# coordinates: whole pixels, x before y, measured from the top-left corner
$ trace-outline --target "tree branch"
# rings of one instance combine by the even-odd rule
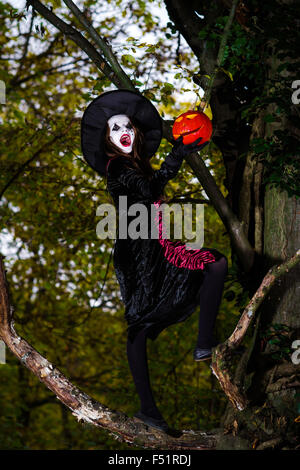
[[[221,67],[223,59],[228,38],[230,30],[234,18],[236,7],[240,0],[233,0],[229,16],[225,26],[224,30],[220,44],[216,62],[216,66],[210,78],[210,81],[204,95],[203,100],[206,104],[210,102],[211,94],[215,79],[220,67]]]
[[[28,4],[32,6],[38,13],[68,37],[80,47],[88,56],[96,66],[117,88],[126,87],[123,77],[118,77],[107,62],[104,57],[99,54],[95,48],[89,41],[85,39],[83,35],[74,28],[62,20],[57,16],[50,10],[43,5],[39,0],[28,0]]]
[[[18,71],[16,75],[18,75],[22,69],[24,65],[24,64],[28,51],[29,44],[32,33],[33,25],[35,16],[35,12],[33,10],[32,12],[31,19],[29,29],[25,36],[26,37],[24,45],[23,50],[22,56],[19,62],[19,66]]]
[[[64,131],[59,134],[54,136],[50,141],[48,141],[43,145],[28,159],[22,164],[9,180],[5,185],[0,192],[0,201],[6,191],[11,185],[23,172],[25,168],[43,152],[46,148],[49,149],[49,146],[58,140],[66,134],[74,123],[76,121],[72,120],[71,120],[70,124],[64,129]]]
[[[254,256],[254,249],[250,244],[244,232],[242,224],[232,210],[217,185],[213,177],[201,157],[197,154],[190,154],[186,159],[202,185],[206,193],[227,229],[239,259],[245,271],[249,271],[253,264]]]
[[[59,370],[37,351],[24,339],[17,334],[14,328],[13,312],[9,299],[8,287],[6,279],[4,266],[2,257],[0,255],[0,336],[10,350],[21,362],[25,366],[45,384],[47,388],[51,390],[61,402],[69,408],[78,421],[82,421],[107,430],[112,435],[119,440],[131,445],[147,448],[174,450],[206,450],[215,448],[217,434],[194,431],[185,431],[167,434],[146,425],[136,418],[131,418],[120,412],[112,410],[89,396],[71,383]]]
[[[228,340],[228,346],[231,348],[237,347],[241,342],[253,318],[255,313],[271,289],[276,279],[281,276],[299,263],[300,259],[300,250],[298,250],[295,255],[280,265],[272,267],[265,276],[259,288],[242,314],[238,323],[234,331]]]
[[[27,76],[23,78],[17,79],[16,75],[9,84],[8,87],[9,90],[14,88],[18,86],[43,74],[44,75],[48,75],[52,73],[57,71],[59,72],[63,71],[64,73],[73,70],[73,68],[68,69],[64,69],[64,67],[66,67],[78,64],[78,62],[82,62],[84,63],[88,61],[89,59],[78,58],[71,62],[68,62],[64,64],[60,64],[52,67],[50,68],[40,70],[31,75]]]
[[[113,52],[111,48],[105,40],[101,38],[95,29],[85,16],[75,4],[72,0],[63,0],[64,2],[69,8],[80,22],[91,37],[100,48],[106,58],[110,64],[114,72],[119,78],[123,83],[125,88],[135,90],[134,86],[130,79],[124,71],[120,65]]]
[[[240,344],[246,333],[254,315],[273,286],[276,279],[283,275],[299,263],[300,259],[300,250],[298,250],[295,255],[280,265],[272,267],[265,276],[259,288],[243,312],[233,332],[227,341],[216,347],[213,352],[213,358],[211,366],[212,371],[219,381],[225,393],[235,408],[241,411],[247,407],[248,402],[246,398],[243,394],[233,382],[229,372],[228,365],[231,360],[232,351]]]

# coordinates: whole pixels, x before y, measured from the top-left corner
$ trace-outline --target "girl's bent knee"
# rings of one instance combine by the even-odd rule
[[[228,272],[228,260],[226,256],[224,255],[223,255],[220,261],[222,261],[223,267],[224,265],[224,271],[226,275]]]
[[[211,264],[212,271],[218,272],[222,271],[226,275],[228,272],[228,261],[226,256],[225,255],[221,255],[223,256],[217,261],[216,262]]]

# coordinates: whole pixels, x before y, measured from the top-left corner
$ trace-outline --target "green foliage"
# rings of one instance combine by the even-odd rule
[[[284,359],[289,361],[292,351],[291,346],[290,329],[287,325],[283,324],[274,323],[269,325],[267,329],[260,331],[261,350],[263,350],[267,347],[268,354],[276,361],[280,361]]]
[[[300,171],[299,142],[294,136],[286,134],[285,130],[274,130],[272,137],[261,139],[253,139],[252,146],[253,151],[257,159],[264,164],[264,184],[271,184],[287,191],[289,196],[297,195],[295,197],[300,197],[300,183],[299,185]],[[274,122],[275,118],[268,114],[265,118],[265,122]]]
[[[236,22],[232,25],[220,70],[231,74],[235,82],[237,95],[242,103],[242,116],[250,125],[261,110],[265,112],[264,120],[267,130],[267,138],[252,141],[252,149],[255,155],[264,165],[264,184],[268,183],[287,191],[290,196],[300,194],[300,183],[299,136],[300,120],[296,108],[291,105],[292,87],[293,81],[299,79],[298,74],[300,64],[298,50],[300,34],[295,18],[299,18],[300,12],[300,7],[294,3],[285,7],[283,16],[281,3],[266,1],[259,7],[260,17],[247,15],[247,27]],[[198,36],[200,40],[205,42],[208,48],[218,49],[227,19],[227,15],[216,18],[214,23],[208,23],[199,31]],[[256,6],[251,3],[246,7],[249,11],[256,10]],[[269,71],[270,65],[273,72],[271,78]]]

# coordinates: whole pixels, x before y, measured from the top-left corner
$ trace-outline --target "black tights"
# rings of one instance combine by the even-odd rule
[[[219,307],[221,301],[225,277],[227,273],[227,259],[223,257],[218,261],[213,263],[207,264],[207,268],[204,272],[204,279],[200,291],[200,305],[199,326],[197,343],[197,347],[204,348],[209,348],[214,345],[213,336],[213,330]],[[145,330],[141,330],[136,336],[132,344],[128,338],[127,343],[127,355],[130,368],[141,404],[141,412],[156,419],[161,419],[162,417],[155,403],[151,388],[149,374],[147,356],[147,334]]]
[[[141,330],[136,336],[132,344],[128,338],[127,343],[127,352],[128,360],[138,395],[139,395],[141,407],[140,408],[142,413],[157,419],[161,419],[162,417],[156,406],[152,393],[149,376],[147,356],[147,347],[146,343],[147,339],[147,334],[145,330]]]
[[[224,255],[219,261],[212,263],[206,264],[206,270],[204,270],[204,279],[200,291],[200,310],[198,328],[197,348],[209,349],[216,344],[213,337],[213,331],[220,304],[221,302],[225,278],[228,271],[228,266],[227,259]]]

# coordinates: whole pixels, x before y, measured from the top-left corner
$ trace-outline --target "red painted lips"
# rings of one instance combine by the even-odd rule
[[[131,145],[131,139],[129,135],[128,134],[124,134],[124,136],[123,134],[120,140],[120,142],[123,146],[127,146],[126,147]]]

